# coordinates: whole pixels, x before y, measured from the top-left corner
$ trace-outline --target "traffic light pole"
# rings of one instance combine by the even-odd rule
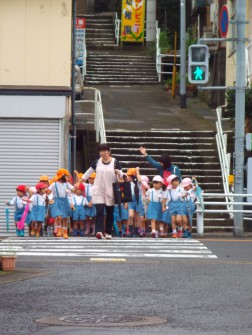
[[[245,99],[246,77],[246,70],[245,63],[246,65],[245,50],[245,34],[246,14],[246,0],[241,0],[236,2],[236,16],[237,32],[236,55],[236,84],[235,107],[235,173],[234,194],[243,194],[244,190],[244,143],[245,145],[244,136],[245,114]],[[236,212],[234,215],[234,235],[239,237],[243,236],[243,212]],[[243,209],[243,205],[238,205],[233,208],[239,211]],[[237,198],[237,202],[241,202],[244,200],[241,197]]]
[[[182,108],[186,108],[186,0],[180,0],[180,107]]]

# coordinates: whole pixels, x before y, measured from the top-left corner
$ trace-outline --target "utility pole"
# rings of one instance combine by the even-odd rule
[[[180,0],[180,107],[182,108],[186,108],[186,49],[186,0]]]
[[[246,13],[246,0],[240,0],[236,2],[236,21],[237,31],[236,54],[236,84],[235,107],[235,175],[234,194],[243,194],[244,190],[244,143],[245,145],[244,136],[245,110],[245,92],[246,82],[245,63],[246,65],[245,56],[245,35]],[[243,237],[243,213],[241,212],[239,213],[234,213],[234,235],[238,237]],[[233,207],[237,210],[243,210],[243,205],[238,205]],[[236,197],[235,200],[238,202],[242,202],[244,198],[240,197]]]
[[[76,52],[76,0],[72,0],[72,76],[71,80],[72,92],[71,101],[72,105],[71,111],[72,109],[71,121],[72,125],[71,138],[71,170],[73,177],[74,175],[73,171],[76,170],[76,136],[77,138],[76,129],[75,107],[75,74]]]

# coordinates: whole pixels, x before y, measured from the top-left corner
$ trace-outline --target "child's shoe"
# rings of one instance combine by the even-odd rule
[[[182,238],[182,233],[183,235],[182,230],[178,230],[177,236],[178,238]]]
[[[139,233],[139,237],[144,237],[145,235],[145,230],[141,228]]]
[[[177,236],[178,238],[177,233],[172,233],[172,237],[171,235],[172,238],[177,238]]]
[[[97,232],[96,234],[96,238],[99,239],[103,239],[104,238],[102,233],[101,232]]]
[[[162,230],[161,229],[159,236],[159,237],[163,238],[161,237],[165,237],[168,235]]]
[[[35,237],[40,237],[40,231],[36,231],[35,233]]]
[[[68,239],[68,237],[67,228],[63,228],[63,235],[64,239]]]
[[[80,230],[80,236],[83,237],[84,237],[84,230]]]
[[[192,238],[192,234],[189,230],[188,233],[188,238]]]
[[[185,230],[183,233],[182,238],[188,238],[188,230]]]
[[[138,227],[134,227],[134,231],[133,229],[134,232],[133,235],[134,237],[138,237],[139,235],[139,228]]]
[[[158,236],[158,232],[156,230],[152,230],[152,233],[151,234],[153,238],[157,238]]]
[[[128,225],[126,228],[126,237],[131,237],[131,233]]]
[[[20,237],[24,237],[24,230],[20,230],[19,235]]]
[[[63,231],[63,230],[60,226],[59,228],[58,226],[57,231],[56,237],[62,237]]]
[[[109,234],[105,234],[105,239],[111,240],[112,239],[112,235]]]
[[[35,236],[35,229],[32,229],[30,234],[31,236]]]
[[[74,229],[73,236],[76,237],[78,236],[78,232],[77,229]]]
[[[16,236],[19,237],[20,236],[20,232],[16,227]]]

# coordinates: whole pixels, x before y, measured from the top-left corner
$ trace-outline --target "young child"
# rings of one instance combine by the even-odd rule
[[[73,236],[76,237],[78,236],[78,226],[80,230],[80,236],[84,236],[84,220],[86,220],[85,209],[84,205],[85,206],[89,204],[88,203],[87,199],[83,194],[85,190],[85,187],[83,183],[80,183],[77,189],[76,190],[76,194],[72,196],[71,201],[71,207],[73,211],[72,214],[73,223],[74,229]]]
[[[133,202],[128,203],[128,208],[129,218],[126,227],[126,235],[127,237],[131,237],[132,235],[137,236],[138,234],[139,226],[140,222],[144,222],[144,209],[142,200],[141,189],[142,189],[141,182],[142,182],[140,172],[139,174],[139,169],[138,167],[136,168],[132,168],[128,169],[127,173],[126,173],[128,181],[131,183],[131,189]]]
[[[172,221],[172,237],[175,238],[179,237],[180,239],[182,236],[182,225],[183,205],[183,201],[182,197],[183,189],[178,185],[180,184],[178,176],[172,174],[167,178],[168,184],[167,189],[164,196],[163,200],[162,211],[165,212],[167,208],[166,208],[168,203],[168,205]],[[178,227],[178,234],[177,231],[177,225]]]
[[[185,238],[191,238],[192,224],[192,218],[195,210],[195,206],[194,202],[196,198],[196,193],[195,195],[196,187],[193,183],[191,178],[184,178],[182,181],[182,187],[184,188],[184,192],[182,198],[184,199],[183,206],[183,214],[182,218],[183,224],[183,229],[184,231],[182,237]]]
[[[31,229],[31,236],[34,236],[39,237],[42,226],[43,221],[44,223],[45,217],[45,199],[44,194],[45,196],[46,192],[48,186],[45,184],[41,182],[40,182],[35,186],[36,188],[37,193],[33,195],[30,199],[31,200],[30,209],[31,215],[30,213]]]
[[[24,229],[20,230],[18,229],[17,224],[20,221],[25,210],[25,206],[27,202],[27,199],[25,198],[27,190],[27,187],[24,185],[18,185],[16,189],[16,193],[17,195],[11,200],[7,202],[6,201],[6,205],[13,206],[15,206],[14,218],[16,229],[16,235],[19,237],[24,237]],[[28,218],[26,218],[26,222],[28,222]]]
[[[149,179],[147,176],[143,175],[141,175],[142,184],[142,188],[141,191],[143,204],[144,212],[144,218],[145,216],[144,222],[140,221],[140,224],[139,237],[144,237],[146,233],[147,230],[148,232],[149,224],[147,219],[146,221],[147,215],[148,205],[149,201],[147,197],[146,198],[146,193],[150,188],[149,183]]]
[[[146,193],[146,197],[148,198],[149,202],[148,208],[147,211],[147,219],[151,220],[152,237],[154,238],[158,237],[158,232],[156,229],[156,224],[160,222],[161,221],[162,217],[162,207],[163,189],[162,191],[163,178],[158,175],[153,178],[152,182],[153,184],[153,188],[149,189]],[[160,234],[164,234],[164,224],[160,223]]]
[[[65,239],[69,238],[68,237],[68,219],[70,215],[70,211],[71,211],[69,202],[68,195],[69,190],[75,193],[76,189],[69,183],[70,177],[70,173],[65,169],[59,169],[57,173],[57,177],[58,181],[50,185],[48,189],[52,192],[54,201],[53,206],[53,216],[55,220],[55,225],[57,228],[57,232],[56,237],[62,237],[62,234]]]
[[[88,203],[89,204],[85,207],[86,219],[86,226],[85,235],[91,234],[90,233],[90,228],[92,231],[91,235],[95,235],[95,220],[96,212],[95,205],[92,204],[92,194],[93,186],[96,175],[96,174],[94,171],[89,178],[88,181],[88,183],[85,183],[86,196]]]

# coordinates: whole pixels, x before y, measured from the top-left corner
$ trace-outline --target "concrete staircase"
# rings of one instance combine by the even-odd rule
[[[85,77],[85,85],[98,85],[102,84],[107,85],[117,85],[154,84],[158,83],[155,62],[152,57],[146,55],[146,51],[144,47],[136,45],[123,47],[123,49],[115,44],[113,14],[97,14],[95,15],[85,15],[86,21],[86,36],[87,58],[87,73]]]
[[[151,57],[144,55],[132,55],[122,50],[121,53],[103,52],[104,53],[96,52],[88,52],[87,63],[87,73],[85,80],[87,85],[97,85],[101,84],[114,85],[123,85],[156,84],[159,82],[157,77],[155,63]]]
[[[113,19],[112,15],[85,15],[86,21],[86,45],[88,50],[106,47],[114,47],[115,45],[114,26]]]
[[[200,186],[204,192],[211,193],[223,193],[220,165],[215,140],[215,133],[212,131],[117,131],[107,130],[107,140],[111,147],[112,153],[121,163],[125,172],[126,168],[139,166],[141,173],[147,175],[151,178],[157,174],[157,170],[152,168],[146,160],[139,152],[138,149],[143,144],[146,148],[148,153],[157,161],[162,153],[169,153],[173,164],[178,166],[181,170],[182,178],[196,176]],[[228,214],[224,213],[205,213],[204,218],[205,232],[222,231],[232,231],[233,223]],[[224,201],[219,198],[208,198],[207,201]],[[225,205],[220,205],[215,208],[222,209],[226,209]],[[194,226],[196,226],[196,220],[194,217]]]

